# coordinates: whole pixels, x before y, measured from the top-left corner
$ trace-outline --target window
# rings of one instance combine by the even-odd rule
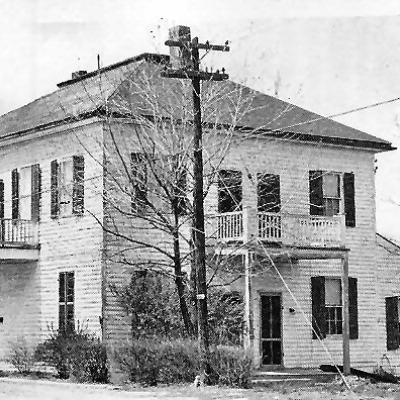
[[[326,312],[327,334],[342,334],[342,299],[341,280],[339,279],[326,278],[325,283],[325,304]]]
[[[399,349],[400,345],[400,337],[399,314],[399,299],[398,295],[393,297],[385,297],[386,317],[386,321],[387,343],[387,350],[394,350]]]
[[[320,171],[309,171],[309,185],[310,211],[310,215],[332,216],[341,213],[341,177],[343,178],[344,202],[344,209],[346,224],[346,226],[353,227],[355,226],[355,206],[354,173],[345,173],[342,175],[337,173]]]
[[[219,171],[218,188],[218,211],[221,213],[233,212],[242,210],[242,176],[240,171],[226,170]]]
[[[72,214],[77,215],[83,215],[84,211],[84,160],[83,156],[75,156],[59,161],[54,159],[51,163],[51,217],[56,218],[59,216],[67,216]]]
[[[40,218],[41,185],[41,171],[39,163],[30,166],[14,169],[11,174],[11,207],[12,219],[32,220],[38,222]],[[3,197],[4,195],[4,189],[3,191]]]
[[[340,176],[337,174],[330,173],[326,173],[322,175],[323,189],[323,215],[328,216],[332,216],[340,213]]]
[[[143,208],[147,206],[148,184],[148,177],[147,164],[146,159],[144,154],[140,153],[131,153],[131,177],[133,189],[131,200],[131,206],[132,212],[137,213],[143,211]]]
[[[330,278],[320,276],[311,278],[311,291],[312,313],[313,339],[319,338],[322,339],[327,335],[342,334],[342,296],[341,279],[337,278]],[[358,305],[357,282],[356,278],[349,277],[349,289],[348,293],[349,305],[349,313],[350,339],[358,339]]]
[[[281,204],[280,195],[280,179],[279,175],[261,173],[257,175],[257,188],[258,206],[258,210],[262,212],[270,212],[279,213]]]
[[[74,332],[75,327],[74,316],[74,272],[63,272],[59,274],[59,332],[64,334],[68,334]]]

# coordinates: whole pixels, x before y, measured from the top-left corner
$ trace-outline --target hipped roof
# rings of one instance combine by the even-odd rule
[[[160,72],[168,62],[168,56],[145,53],[87,74],[81,77],[60,83],[57,90],[7,114],[0,117],[0,139],[23,136],[40,129],[106,112],[122,115],[141,116],[159,116],[176,120],[183,119],[185,112],[185,103],[190,98],[191,88],[189,80],[170,79],[161,77]],[[373,149],[377,151],[393,150],[390,142],[324,117],[294,105],[228,80],[221,82],[203,82],[208,98],[208,108],[203,110],[203,122],[234,125],[241,130],[289,139],[328,143]]]

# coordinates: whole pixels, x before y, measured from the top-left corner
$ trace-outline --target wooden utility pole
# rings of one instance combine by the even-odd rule
[[[194,179],[193,202],[193,223],[194,263],[196,282],[196,289],[198,324],[198,333],[201,358],[201,379],[206,380],[211,371],[210,363],[207,294],[206,267],[205,259],[206,255],[205,248],[204,215],[203,172],[203,159],[202,152],[203,142],[201,108],[201,80],[220,81],[228,79],[228,75],[224,71],[212,73],[200,70],[200,64],[199,49],[223,51],[229,51],[227,44],[223,46],[199,43],[197,37],[190,41],[190,27],[178,26],[170,30],[170,39],[164,44],[176,49],[171,49],[171,60],[173,69],[167,69],[160,75],[169,78],[188,79],[192,80],[194,125],[193,142],[193,171]]]

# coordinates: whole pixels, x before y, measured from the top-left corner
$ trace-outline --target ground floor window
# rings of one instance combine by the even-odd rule
[[[325,278],[325,304],[326,312],[327,334],[342,334],[342,295],[341,280],[334,278]]]
[[[311,278],[311,289],[313,338],[323,339],[328,335],[333,335],[342,334],[343,317],[342,294],[341,279],[321,276]],[[350,339],[358,339],[358,304],[357,279],[350,277],[349,282],[348,300],[349,306]]]
[[[59,333],[67,334],[73,332],[75,327],[74,314],[74,287],[75,281],[74,272],[63,272],[59,274]]]

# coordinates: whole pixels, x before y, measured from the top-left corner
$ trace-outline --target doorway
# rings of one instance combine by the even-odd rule
[[[261,294],[261,342],[262,366],[282,366],[282,307],[281,294]]]

